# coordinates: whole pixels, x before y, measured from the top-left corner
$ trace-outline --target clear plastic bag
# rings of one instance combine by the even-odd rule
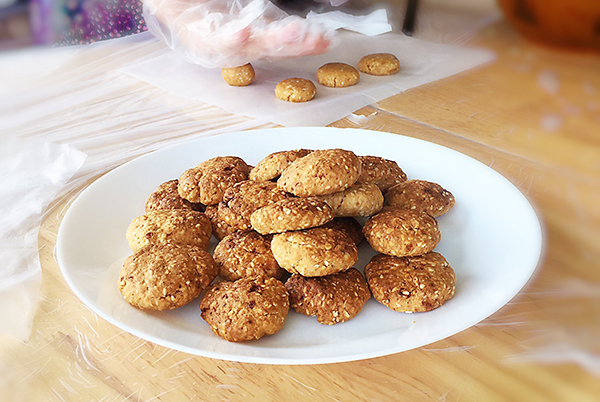
[[[239,66],[256,60],[294,57],[324,53],[330,48],[335,31],[327,28],[319,23],[288,14],[267,0],[144,0],[144,15],[149,31],[162,40],[172,49],[183,56],[189,62],[210,68]]]

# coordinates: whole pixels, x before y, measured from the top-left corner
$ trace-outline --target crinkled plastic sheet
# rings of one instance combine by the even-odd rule
[[[515,362],[576,363],[597,376],[600,372],[599,284],[587,282],[584,274],[569,277],[560,269],[559,251],[583,266],[595,267],[600,259],[598,247],[589,240],[597,238],[600,227],[594,211],[580,207],[580,199],[587,199],[586,205],[600,205],[600,186],[588,178],[496,150],[491,155],[489,148],[453,134],[423,126],[381,110],[368,107],[339,122],[335,126],[390,131],[403,127],[403,134],[438,143],[475,157],[502,173],[532,199],[544,192],[547,202],[559,204],[562,211],[572,211],[562,216],[543,216],[553,233],[567,233],[563,228],[574,227],[579,229],[564,238],[549,238],[547,261],[524,290],[505,307],[469,332],[404,354],[410,365],[392,369],[387,358],[345,364],[335,375],[322,366],[277,368],[278,378],[265,378],[262,366],[205,359],[158,346],[128,334],[98,318],[70,292],[54,259],[53,250],[60,221],[72,199],[93,180],[116,166],[155,149],[202,136],[270,126],[261,122],[229,114],[210,106],[195,103],[114,73],[112,69],[162,50],[146,43],[136,46],[134,37],[117,43],[99,44],[84,48],[52,76],[39,83],[37,92],[14,97],[11,106],[2,105],[5,128],[21,139],[69,145],[87,154],[87,161],[45,212],[39,242],[41,263],[44,268],[38,307],[30,337],[24,342],[1,338],[0,387],[6,400],[92,400],[111,401],[190,400],[200,397],[209,400],[223,400],[231,397],[269,400],[285,398],[275,385],[283,382],[300,398],[335,399],[345,378],[355,378],[357,396],[386,399],[381,390],[404,386],[406,398],[414,400],[423,396],[418,387],[408,386],[417,379],[430,378],[431,372],[417,362],[435,355],[438,360],[479,352],[478,328],[491,329],[496,336],[515,339],[518,343],[510,354],[498,350],[500,363],[509,365]],[[438,385],[426,385],[429,397],[458,399],[471,396],[465,379],[457,382],[451,378],[437,378]],[[365,375],[380,385],[375,388],[361,380]],[[127,383],[120,382],[123,376],[132,379]],[[552,205],[537,205],[542,210]]]

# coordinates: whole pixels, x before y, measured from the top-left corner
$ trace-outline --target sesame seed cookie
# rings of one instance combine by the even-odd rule
[[[391,187],[385,194],[385,205],[387,206],[426,212],[433,217],[437,217],[442,215],[449,211],[455,204],[455,199],[452,193],[445,189],[437,183],[430,182],[423,180],[410,180]]]
[[[256,210],[264,206],[272,204],[290,197],[288,193],[277,187],[276,183],[268,181],[258,181],[247,180],[236,183],[226,190],[223,197],[223,201],[218,204],[218,212],[220,216],[227,224],[240,230],[248,230],[252,228],[250,220],[251,214]]]
[[[377,185],[369,183],[356,184],[342,191],[331,194],[318,196],[318,198],[326,202],[333,210],[334,216],[339,217],[353,217],[362,216],[364,217],[373,215],[380,211],[383,205],[384,197]]]
[[[275,278],[252,277],[240,279],[234,282],[220,282],[212,285],[200,302],[201,316],[210,326],[214,333],[228,341],[237,342],[259,339],[266,335],[272,335],[278,332],[284,325],[289,309],[289,296],[284,284]]]
[[[224,80],[228,85],[235,86],[248,86],[254,81],[255,77],[255,71],[252,64],[248,63],[241,66],[230,68],[222,68],[221,70],[222,76]]]
[[[400,68],[400,62],[395,55],[388,53],[376,53],[374,54],[366,55],[359,61],[358,66],[360,71],[371,75],[380,76],[392,75],[397,73]]]
[[[439,307],[454,296],[455,288],[455,273],[446,260],[440,253],[432,252],[424,255],[412,257],[397,257],[380,254],[373,257],[365,269],[366,278],[374,298],[394,311],[409,313],[418,312],[427,312]]]
[[[217,270],[215,262],[209,253],[195,246],[174,244],[167,244],[163,245],[149,245],[139,250],[127,258],[120,273],[118,287],[126,301],[137,308],[160,311],[180,307],[190,302],[200,295],[203,289],[207,288],[217,275]]]
[[[334,218],[333,211],[326,202],[315,198],[288,198],[260,208],[251,214],[250,221],[253,229],[262,234],[268,234],[279,233],[287,231],[300,230],[322,225],[330,221]]]
[[[329,275],[347,270],[357,262],[358,252],[356,245],[346,234],[338,230],[318,227],[306,230],[286,232],[274,235],[271,244],[271,248],[276,259],[280,266],[292,274],[296,273],[308,277]]]
[[[273,180],[279,177],[284,170],[295,160],[305,156],[312,152],[312,150],[304,149],[297,149],[295,150],[281,151],[272,153],[267,156],[252,168],[249,174],[249,179],[257,181],[266,181]]]
[[[202,212],[204,209],[204,205],[199,203],[192,203],[182,198],[179,194],[177,189],[178,187],[178,180],[170,180],[158,186],[156,190],[147,198],[144,211],[149,212],[153,210],[160,210],[181,209],[198,211]]]
[[[359,156],[361,163],[361,174],[356,183],[372,183],[378,186],[380,190],[384,193],[391,187],[396,184],[406,181],[407,177],[403,170],[398,166],[397,162],[376,156]]]
[[[316,316],[319,323],[327,325],[331,325],[347,321],[355,317],[360,311],[371,295],[368,285],[362,273],[355,268],[351,268],[341,273],[319,277],[307,278],[297,274],[293,275],[286,281],[285,286],[290,296],[290,306],[298,313],[309,316]]]
[[[254,231],[238,231],[223,238],[216,246],[213,253],[213,257],[217,265],[220,277],[229,281],[234,281],[243,277],[261,276],[280,278],[283,272],[275,259],[271,250],[271,239],[263,236]]]
[[[178,191],[181,197],[191,202],[200,203],[207,205],[213,205],[222,201],[225,190],[237,182],[248,179],[250,168],[243,159],[233,156],[227,156],[223,157],[216,157],[205,161],[193,168],[186,170],[179,178],[178,187]]]
[[[296,160],[285,169],[277,181],[279,187],[297,196],[302,197],[329,194],[344,190],[354,184],[360,175],[361,171],[361,161],[353,152],[341,149],[327,149],[325,150],[316,150],[304,157]]]
[[[235,227],[229,225],[220,217],[218,209],[218,205],[207,205],[204,213],[208,216],[211,222],[212,228],[212,234],[217,240],[221,240],[228,235],[239,230]]]
[[[363,234],[361,225],[355,218],[351,217],[336,217],[331,221],[321,226],[322,227],[330,228],[339,230],[347,234],[357,246],[363,242],[365,238]]]
[[[433,250],[441,240],[441,236],[437,221],[432,217],[426,213],[409,210],[395,209],[390,209],[373,216],[367,221],[363,227],[363,233],[366,239],[373,249],[384,254],[398,256],[398,257],[419,255],[427,253]]]
[[[207,248],[212,232],[212,226],[210,220],[204,213],[196,211],[172,209],[174,210],[155,210],[134,219],[129,226],[126,233],[127,240],[132,251],[137,251],[149,244],[167,244],[174,243],[194,245],[203,249]]]
[[[307,79],[299,78],[290,78],[282,81],[276,85],[275,92],[277,98],[281,100],[295,103],[302,102],[306,102],[312,100],[315,96],[317,92],[317,89],[313,82]]]
[[[322,65],[317,71],[317,79],[319,83],[325,86],[334,88],[351,86],[357,84],[360,78],[360,75],[357,69],[352,66],[345,63],[333,62]]]

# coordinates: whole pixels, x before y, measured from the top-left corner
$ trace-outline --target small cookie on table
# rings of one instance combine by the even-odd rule
[[[418,312],[427,312],[439,307],[454,296],[455,288],[455,273],[446,260],[441,254],[434,252],[419,256],[411,257],[397,257],[380,254],[373,257],[365,268],[366,278],[374,298],[394,311],[409,313]]]
[[[209,253],[195,246],[175,244],[166,244],[164,245],[148,245],[127,258],[120,273],[119,284],[119,290],[127,302],[138,308],[152,310],[164,310],[178,308],[190,302],[200,295],[203,289],[207,288],[217,275],[217,270],[215,262]]]
[[[347,321],[355,317],[360,311],[371,295],[368,285],[362,273],[355,268],[351,268],[341,273],[320,277],[307,278],[297,274],[293,275],[286,281],[285,285],[290,295],[290,305],[296,312],[309,316],[316,316],[319,323],[327,325],[331,325]]]
[[[359,62],[358,65],[359,70],[367,74],[378,76],[383,76],[396,74],[400,68],[400,62],[395,55],[388,53],[377,53],[364,56]]]
[[[222,68],[221,70],[222,76],[224,80],[228,85],[235,86],[248,86],[254,81],[255,77],[255,71],[252,64],[248,63],[241,66],[230,68]]]
[[[289,309],[289,296],[284,284],[275,278],[254,277],[240,279],[234,282],[221,282],[213,284],[207,291],[200,303],[201,316],[210,326],[214,333],[228,341],[237,342],[259,339],[264,336],[276,334],[284,325]]]
[[[357,84],[360,78],[360,75],[357,69],[352,66],[345,63],[338,62],[326,63],[317,70],[317,79],[319,83],[325,86],[334,88],[347,87]]]
[[[276,85],[275,92],[277,98],[281,100],[295,103],[311,101],[315,97],[317,90],[313,82],[307,79],[299,78],[290,78],[282,81]]]

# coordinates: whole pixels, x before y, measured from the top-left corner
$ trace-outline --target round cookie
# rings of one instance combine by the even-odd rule
[[[216,246],[213,253],[213,257],[218,267],[220,277],[229,281],[234,281],[243,277],[262,276],[280,278],[283,272],[275,259],[271,250],[271,242],[269,238],[265,237],[254,231],[238,231],[223,238]]]
[[[355,317],[360,311],[371,295],[368,285],[362,273],[355,268],[351,268],[341,273],[320,277],[307,278],[297,274],[293,275],[286,281],[285,286],[290,296],[290,305],[296,312],[309,316],[316,316],[319,323],[327,325],[331,325],[347,321]]]
[[[279,187],[297,196],[302,197],[329,194],[344,190],[354,184],[360,175],[361,171],[361,161],[353,152],[341,149],[327,149],[325,150],[316,150],[304,157],[296,160],[285,169],[277,181]]]
[[[306,102],[311,100],[315,97],[317,90],[313,82],[309,80],[301,78],[290,78],[282,81],[276,85],[275,92],[277,98],[281,100],[295,103],[302,102]]]
[[[320,227],[305,230],[286,232],[274,235],[271,244],[271,248],[276,259],[280,266],[290,273],[294,273],[309,277],[329,275],[347,270],[357,262],[358,252],[356,245],[346,234],[338,230]]]
[[[354,85],[359,82],[360,75],[358,71],[352,66],[345,63],[335,62],[325,64],[318,69],[317,74],[317,79],[319,83],[325,86],[334,88],[341,87],[346,87]]]
[[[233,156],[227,156],[223,157],[216,157],[203,162],[193,168],[186,170],[179,178],[178,187],[178,191],[181,197],[191,202],[200,203],[207,205],[213,205],[222,201],[225,190],[237,182],[248,179],[250,168],[243,159]]]
[[[253,67],[250,63],[241,66],[230,68],[222,68],[221,70],[222,76],[224,80],[228,85],[235,86],[248,86],[254,81],[255,77],[255,71]]]
[[[365,269],[366,278],[374,298],[394,311],[409,313],[418,312],[427,312],[439,307],[454,296],[455,288],[455,273],[443,256],[436,252],[432,252],[424,255],[412,257],[397,257],[380,254],[373,257]]]
[[[200,302],[201,316],[210,326],[214,333],[228,341],[237,342],[259,339],[266,335],[272,335],[278,332],[283,326],[289,310],[289,296],[284,284],[275,278],[252,277],[240,279],[234,282],[220,282],[212,285]]]
[[[432,217],[426,213],[409,210],[395,209],[390,209],[373,216],[368,220],[363,227],[363,233],[366,239],[374,250],[384,254],[398,256],[398,257],[419,255],[427,253],[433,250],[441,240],[441,236],[437,221]]]
[[[204,206],[198,203],[192,203],[182,198],[179,194],[177,189],[178,185],[178,180],[170,180],[158,186],[156,190],[147,198],[145,206],[145,212],[149,212],[153,210],[160,210],[181,209],[198,211],[203,212]]]
[[[217,240],[221,240],[228,235],[238,231],[238,229],[226,223],[221,217],[218,210],[218,205],[207,205],[204,213],[208,216],[211,222],[212,228],[212,234]]]
[[[355,218],[351,217],[336,217],[331,221],[321,226],[322,227],[340,230],[348,235],[357,247],[364,240],[364,236],[362,232],[362,226]]]
[[[249,174],[249,179],[257,181],[269,181],[278,178],[285,169],[295,160],[305,156],[312,152],[312,150],[304,149],[295,149],[297,150],[281,151],[270,154],[253,167]]]
[[[395,184],[403,182],[407,180],[407,176],[398,165],[396,162],[376,156],[359,156],[361,163],[361,174],[357,180],[357,183],[372,183],[378,186],[382,193],[384,193]]]
[[[377,53],[364,56],[358,63],[358,67],[360,71],[371,75],[379,76],[392,75],[397,73],[400,68],[400,62],[393,54],[387,53]]]
[[[223,197],[223,201],[218,204],[218,211],[219,215],[228,225],[239,230],[248,230],[252,228],[250,220],[251,214],[256,210],[262,207],[272,204],[290,197],[290,195],[283,190],[277,187],[276,183],[268,181],[258,181],[246,180],[237,183],[226,190]]]
[[[252,213],[250,220],[253,229],[262,234],[268,234],[279,233],[287,231],[300,230],[322,225],[332,220],[334,217],[332,209],[325,202],[315,198],[288,198],[261,208]]]
[[[210,219],[204,213],[196,211],[172,209],[174,210],[155,210],[134,219],[129,226],[126,233],[127,240],[132,251],[136,252],[149,244],[169,244],[173,243],[194,245],[203,249],[207,248],[212,232],[212,227]]]
[[[385,193],[385,206],[394,207],[425,212],[433,217],[437,217],[443,215],[451,209],[455,203],[455,199],[452,193],[445,189],[437,183],[430,182],[423,180],[411,180],[394,185]]]
[[[148,245],[127,258],[120,273],[118,287],[126,301],[137,308],[160,311],[180,307],[192,301],[213,281],[217,274],[216,264],[210,254],[196,246],[173,244]]]
[[[333,210],[334,216],[339,217],[351,217],[360,216],[364,217],[373,215],[380,211],[383,205],[384,197],[379,188],[375,184],[367,183],[356,184],[340,192],[331,194],[318,196],[318,198],[326,202]]]

